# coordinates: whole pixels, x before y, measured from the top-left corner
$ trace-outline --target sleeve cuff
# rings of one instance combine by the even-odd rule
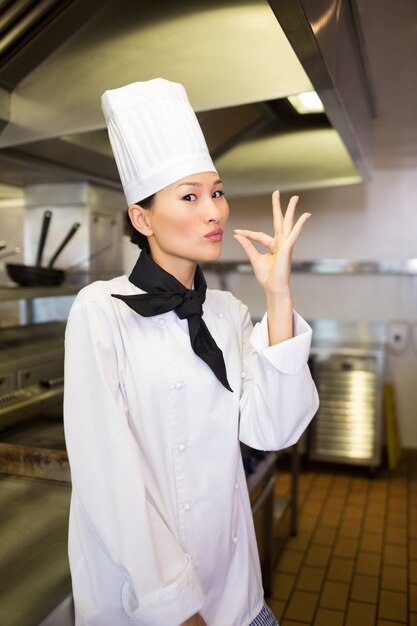
[[[255,324],[251,337],[251,343],[256,352],[268,361],[272,367],[286,374],[297,374],[303,370],[307,363],[309,357],[312,334],[312,329],[302,317],[294,310],[293,317],[294,337],[273,346],[269,346],[269,338],[267,322],[267,316],[265,313],[260,323]]]

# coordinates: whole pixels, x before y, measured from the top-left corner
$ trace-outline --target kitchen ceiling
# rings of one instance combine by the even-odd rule
[[[119,187],[118,177],[110,151],[100,107],[100,96],[103,91],[134,81],[160,76],[183,83],[197,112],[210,147],[231,196],[265,193],[276,187],[289,190],[358,182],[366,173],[348,124],[325,70],[319,77],[317,69],[325,66],[319,54],[313,64],[314,36],[300,2],[267,2],[263,0],[236,2],[214,0],[198,3],[181,1],[152,3],[129,0],[110,0],[106,2],[25,2],[32,15],[31,29],[22,32],[0,65],[0,114],[5,124],[0,136],[0,182],[20,186],[40,182],[87,179],[100,184]],[[327,114],[299,116],[286,103],[285,96],[317,89],[324,100]],[[319,1],[317,5],[328,5],[330,21],[337,21],[338,2]],[[4,12],[15,3],[3,3],[0,8]],[[286,35],[292,32],[298,39],[290,43]],[[303,37],[311,45],[305,55],[306,46]],[[286,32],[276,18],[281,16]]]

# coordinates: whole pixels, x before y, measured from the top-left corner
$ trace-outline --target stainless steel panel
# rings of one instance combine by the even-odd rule
[[[21,369],[17,371],[17,386],[22,387],[49,380],[55,378],[63,376],[64,364],[62,359],[56,359],[58,360],[49,361],[42,364]]]
[[[380,461],[381,435],[381,418],[383,350],[368,348],[359,352],[355,347],[349,355],[349,348],[344,348],[341,354],[338,345],[331,348],[327,345],[322,351],[316,347],[312,358],[313,372],[320,399],[320,406],[311,428],[311,437],[309,455],[311,459],[362,464],[373,466],[378,465]]]
[[[63,388],[62,383],[48,388],[43,388],[38,385],[34,385],[26,386],[6,394],[0,395],[0,432],[26,422],[30,422],[37,418],[44,417],[59,418],[62,414]]]
[[[0,396],[6,393],[13,391],[16,387],[16,372],[5,372],[0,371]]]

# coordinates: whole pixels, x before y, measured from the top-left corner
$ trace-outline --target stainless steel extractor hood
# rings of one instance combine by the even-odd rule
[[[253,0],[241,2],[214,0],[195,3],[182,1],[139,4],[132,0],[111,0],[99,3],[89,2],[83,24],[77,23],[70,35],[66,24],[61,44],[50,50],[34,68],[28,60],[27,74],[20,63],[21,80],[11,89],[11,68],[18,60],[9,55],[7,63],[0,64],[0,81],[7,104],[0,111],[6,123],[0,133],[0,182],[22,186],[32,183],[87,179],[93,182],[118,187],[118,176],[110,153],[100,106],[100,96],[103,91],[132,81],[161,76],[183,83],[198,114],[230,196],[264,193],[279,185],[281,189],[300,189],[357,182],[367,176],[371,113],[358,33],[350,2],[295,0]],[[295,114],[285,99],[289,94],[317,90],[325,105],[325,114],[302,116]],[[20,59],[37,50],[35,37],[26,41],[18,53]],[[55,41],[64,21],[57,16],[43,27],[54,33]],[[75,0],[64,4],[68,13],[78,4]],[[345,84],[350,80],[355,92],[355,100]],[[37,36],[41,41],[43,32],[41,27]]]

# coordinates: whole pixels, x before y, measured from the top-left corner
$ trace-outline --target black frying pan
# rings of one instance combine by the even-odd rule
[[[36,266],[31,266],[19,264],[6,264],[6,269],[9,276],[12,280],[22,286],[56,286],[61,284],[64,280],[66,275],[65,271],[53,268],[53,264],[59,255],[78,229],[81,224],[77,223],[74,224],[51,258],[48,267],[41,267],[43,251],[45,244],[50,222],[52,215],[51,211],[45,211],[42,226],[37,255],[37,262]]]

